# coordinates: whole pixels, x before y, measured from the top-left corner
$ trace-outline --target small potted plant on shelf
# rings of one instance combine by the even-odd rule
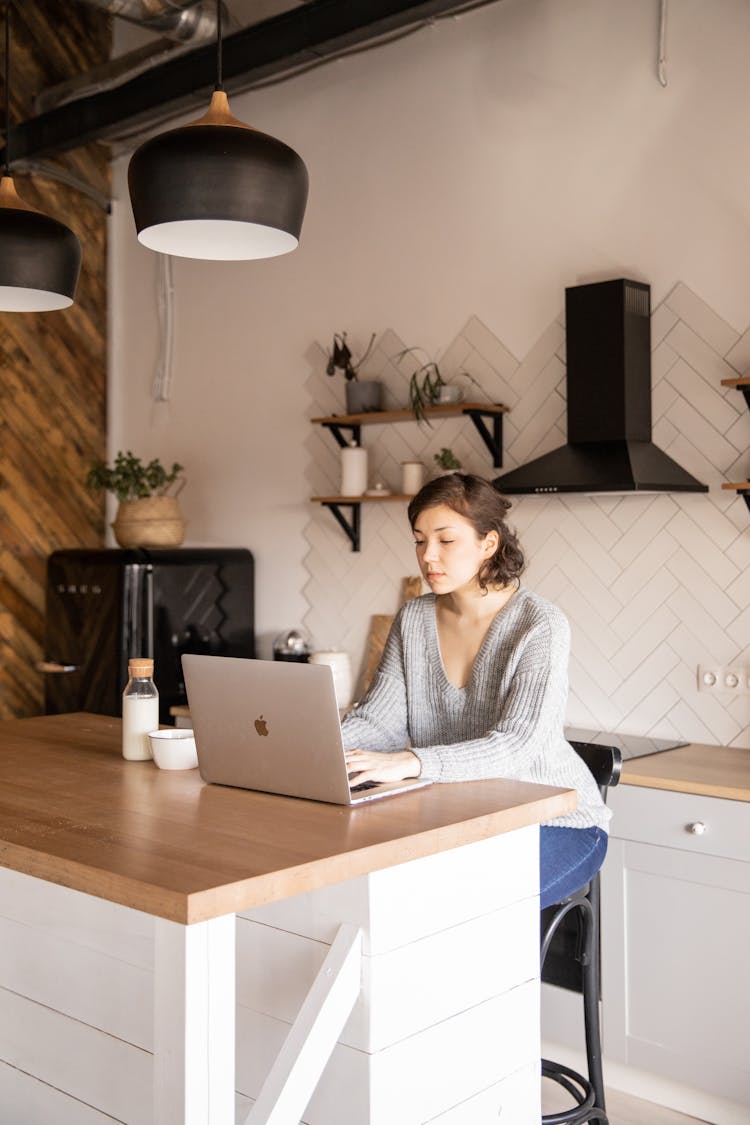
[[[112,466],[99,459],[93,463],[86,477],[86,484],[91,490],[112,492],[120,503],[112,526],[116,540],[121,547],[178,547],[184,541],[185,522],[180,511],[177,496],[184,485],[183,466],[176,462],[168,472],[157,458],[145,464],[130,451],[119,451]]]
[[[455,456],[450,448],[442,447],[438,453],[434,454],[434,461],[443,473],[449,473],[458,471],[462,468],[462,464],[459,459]]]
[[[409,382],[409,404],[418,422],[431,424],[426,414],[426,408],[438,403],[442,390],[446,385],[437,363],[429,358],[412,372]],[[408,355],[416,352],[428,357],[427,351],[420,347],[409,347],[396,354],[393,358],[394,362],[398,363]]]
[[[363,380],[358,377],[359,370],[371,352],[376,336],[373,332],[367,347],[357,362],[353,362],[353,356],[347,342],[347,332],[334,333],[332,347],[329,353],[326,369],[326,375],[333,376],[338,369],[343,373],[346,381],[345,389],[347,413],[352,414],[375,412],[381,409],[382,397],[382,384],[376,380]]]
[[[446,381],[437,362],[429,358],[428,353],[422,347],[409,347],[396,354],[392,359],[398,364],[405,356],[416,352],[426,357],[426,361],[412,372],[409,383],[409,404],[414,413],[416,420],[431,425],[426,409],[436,405],[447,406],[456,406],[464,400],[464,390],[454,382]],[[466,379],[481,391],[480,383],[467,371],[461,369],[453,378],[458,379]]]

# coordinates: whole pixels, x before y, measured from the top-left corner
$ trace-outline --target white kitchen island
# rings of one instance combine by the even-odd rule
[[[18,1125],[177,1124],[320,1125],[465,1125],[497,1119],[537,1125],[539,1116],[537,824],[575,807],[573,792],[500,781],[435,786],[355,810],[202,784],[196,771],[171,773],[120,758],[120,720],[88,715],[68,715],[0,723],[0,1119]]]

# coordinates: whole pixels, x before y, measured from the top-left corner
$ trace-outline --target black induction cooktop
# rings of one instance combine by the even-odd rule
[[[624,761],[654,754],[688,745],[685,740],[677,740],[661,739],[620,733],[616,734],[592,731],[571,727],[565,727],[565,736],[568,740],[593,743],[617,747],[621,750]]]

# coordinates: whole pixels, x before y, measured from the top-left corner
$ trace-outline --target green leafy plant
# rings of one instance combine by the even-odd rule
[[[154,496],[176,495],[184,485],[183,466],[175,462],[168,473],[157,458],[145,464],[129,450],[124,454],[121,450],[116,456],[113,467],[98,459],[93,463],[86,477],[86,484],[91,490],[112,492],[120,502]],[[178,482],[179,486],[170,493],[173,485]]]
[[[327,376],[333,376],[336,370],[341,370],[347,381],[356,380],[359,369],[370,353],[377,333],[372,333],[367,348],[356,363],[352,363],[353,355],[347,343],[347,332],[334,333],[332,349],[329,354],[326,370]]]
[[[409,383],[409,404],[415,415],[416,420],[431,425],[425,411],[427,407],[433,406],[438,401],[440,390],[445,384],[437,362],[428,359],[412,372]],[[410,347],[403,350],[393,357],[395,361],[399,362],[408,355],[416,352],[427,356],[426,351],[419,347]]]
[[[462,465],[460,461],[453,453],[450,448],[442,447],[438,453],[434,454],[434,459],[439,468],[446,471],[457,471],[461,469]]]

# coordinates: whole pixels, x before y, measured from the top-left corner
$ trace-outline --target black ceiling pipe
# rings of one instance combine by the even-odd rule
[[[462,4],[452,0],[313,0],[309,3],[237,32],[224,40],[223,75],[226,91],[239,90],[305,63],[336,56],[340,52],[374,38],[462,8]],[[121,133],[155,124],[207,101],[215,79],[215,47],[209,44],[174,58],[118,87],[60,106],[14,127],[14,155],[16,159],[47,156],[95,141],[111,139]]]

